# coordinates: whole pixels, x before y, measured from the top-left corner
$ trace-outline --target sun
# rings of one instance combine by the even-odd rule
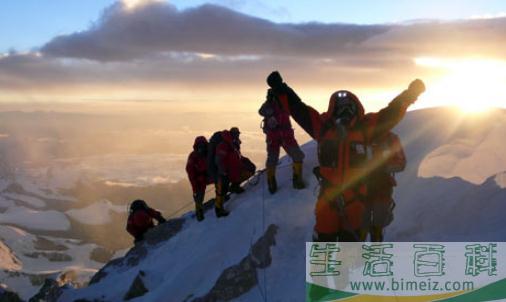
[[[150,3],[157,2],[161,2],[164,0],[121,0],[121,2],[127,10],[131,10],[143,5]]]
[[[474,58],[470,59],[447,59],[423,57],[414,59],[416,64],[423,67],[433,69],[437,75],[428,80],[428,89],[425,98],[430,106],[455,106],[467,113],[481,113],[497,107],[505,107],[506,103],[506,61],[500,60],[478,59]]]

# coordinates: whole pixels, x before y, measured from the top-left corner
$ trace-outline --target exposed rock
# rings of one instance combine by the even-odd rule
[[[20,184],[16,182],[13,182],[6,188],[1,192],[9,193],[13,193],[23,195],[41,200],[42,201],[46,204],[56,205],[59,204],[68,204],[68,200],[51,198],[42,196],[32,192],[25,190],[25,188]],[[30,206],[30,205],[23,201],[19,200],[14,200],[18,203],[23,205]]]
[[[80,288],[84,287],[88,285],[88,279],[85,274],[77,270],[74,270],[70,269],[72,270],[63,271],[57,276],[56,280],[60,286],[61,287],[67,285],[72,287],[73,288]]]
[[[142,278],[146,274],[142,271],[140,271],[134,280],[128,291],[124,296],[124,300],[129,300],[138,297],[143,296],[144,294],[148,292],[148,290],[145,286],[143,281]]]
[[[38,293],[31,298],[30,297],[29,302],[51,302],[55,301],[59,298],[62,293],[62,289],[57,281],[53,279],[47,278]]]
[[[18,295],[18,294],[8,290],[6,286],[2,284],[1,286],[0,284],[0,302],[23,302],[19,296]]]
[[[93,249],[91,253],[90,254],[90,259],[101,263],[106,263],[113,257],[114,253],[114,252],[108,249],[102,247],[98,247],[94,249]]]
[[[249,254],[240,261],[240,263],[225,269],[221,274],[213,287],[207,294],[202,297],[197,298],[193,300],[194,302],[213,301],[229,301],[242,295],[255,287],[258,283],[257,269],[263,269],[267,267],[272,263],[272,259],[270,250],[271,246],[275,245],[275,236],[279,227],[271,223],[263,236],[259,238],[251,248]]]
[[[37,237],[37,239],[34,243],[34,248],[38,250],[51,251],[62,251],[69,250],[67,249],[69,248],[64,245],[59,244],[55,243],[54,242],[43,237]]]
[[[17,258],[15,254],[7,244],[1,239],[0,240],[0,263],[2,263],[2,268],[8,270],[19,270],[22,268],[22,264],[20,260]]]
[[[149,247],[168,240],[178,233],[182,228],[186,219],[182,218],[168,220],[166,223],[161,224],[150,230],[145,235],[144,240],[134,245],[125,256],[111,261],[108,263],[92,277],[89,283],[90,285],[98,282],[107,275],[108,269],[113,269],[121,271],[121,267],[132,267],[138,265],[141,260],[145,258],[148,253]]]
[[[31,284],[35,286],[39,286],[42,285],[50,274],[23,274],[27,276],[28,276]]]
[[[32,286],[41,286],[44,282],[46,278],[54,277],[56,273],[49,273],[33,274],[20,271],[10,271],[4,270],[3,272],[10,278],[15,278],[24,277],[28,278]]]
[[[30,253],[24,253],[25,257],[36,258],[43,257],[53,262],[65,262],[72,261],[72,257],[68,255],[63,253],[53,252],[34,252]]]

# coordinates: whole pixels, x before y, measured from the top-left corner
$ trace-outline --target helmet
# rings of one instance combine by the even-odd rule
[[[206,138],[202,136],[197,136],[199,137],[196,137],[193,147],[194,150],[200,153],[206,154],[205,153],[207,152],[207,148],[208,142]]]
[[[358,110],[356,102],[353,97],[351,93],[347,91],[342,90],[335,93],[335,101],[334,110],[332,113],[334,118],[338,123],[343,124],[349,124],[354,117],[358,115]]]
[[[147,204],[144,200],[138,199],[132,202],[130,206],[130,213],[136,212],[138,210],[145,210],[149,208]]]
[[[235,138],[238,138],[240,134],[239,128],[237,127],[231,127],[229,131],[231,135]]]

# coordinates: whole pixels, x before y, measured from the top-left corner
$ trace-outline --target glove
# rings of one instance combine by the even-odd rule
[[[267,78],[267,83],[272,89],[277,90],[282,86],[283,82],[283,80],[279,72],[277,71],[273,71]]]
[[[416,97],[416,98],[426,90],[425,85],[422,80],[418,79],[417,79],[413,81],[412,81],[409,86],[408,89],[409,93]]]

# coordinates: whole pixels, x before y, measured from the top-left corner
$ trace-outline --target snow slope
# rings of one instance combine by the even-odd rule
[[[85,282],[110,258],[106,258],[111,252],[89,241],[73,239],[78,237],[74,224],[71,220],[72,216],[61,209],[76,207],[75,199],[70,196],[65,196],[56,191],[46,190],[34,183],[32,178],[25,176],[19,168],[16,174],[0,169],[0,283],[19,294],[22,298],[27,300],[39,291],[46,278],[57,278],[63,274],[74,283]],[[95,210],[104,216],[108,214],[100,209]],[[83,211],[88,214],[86,219],[90,219],[91,213]],[[105,204],[109,208],[114,209],[114,206]],[[6,166],[0,162],[0,167]],[[77,210],[83,217],[83,212]]]
[[[72,301],[81,298],[109,301],[122,301],[134,281],[140,279],[149,292],[132,301],[196,301],[210,299],[244,301],[304,301],[305,242],[311,240],[314,221],[313,209],[316,196],[316,182],[310,171],[316,164],[316,143],[310,142],[303,146],[306,156],[304,176],[308,184],[307,190],[296,191],[291,188],[291,175],[290,162],[286,157],[282,159],[278,173],[279,191],[274,195],[268,194],[263,174],[258,185],[249,187],[245,195],[233,196],[226,206],[232,214],[224,219],[217,219],[211,211],[207,212],[205,221],[198,223],[188,213],[175,223],[182,222],[182,226],[172,236],[135,246],[125,257],[114,260],[96,276],[97,282],[84,289],[64,291],[58,301]],[[506,115],[504,111],[489,113],[488,119],[501,121],[496,128],[461,116],[448,107],[410,112],[405,119],[395,130],[402,138],[409,163],[406,171],[397,176],[399,185],[395,193],[395,220],[386,230],[386,239],[392,241],[505,241],[506,222],[503,217],[506,210],[506,190],[498,185],[499,173],[490,167],[502,167],[502,158],[479,150],[487,145],[501,147],[506,143],[497,141],[496,131],[504,133],[506,129]],[[465,169],[457,169],[458,163],[467,161],[482,162],[484,168],[479,173],[479,181]],[[463,151],[458,147],[444,148],[446,144],[458,145],[457,140],[476,139],[474,130],[482,133],[482,140]],[[431,164],[435,153],[440,154],[439,165]],[[172,228],[163,224],[158,232],[163,233]],[[266,244],[273,235],[275,243]],[[450,163],[442,158],[453,158]]]
[[[105,200],[101,200],[90,205],[84,208],[76,209],[72,209],[66,212],[66,214],[83,224],[100,225],[106,224],[111,222],[112,220],[111,216],[113,212],[119,213],[126,212],[126,207],[112,204],[110,201]]]
[[[0,267],[3,269],[0,272],[0,283],[4,283],[10,288],[15,291],[24,299],[28,299],[34,295],[39,289],[46,277],[56,278],[63,272],[77,272],[77,278],[81,278],[92,275],[101,264],[90,259],[90,255],[97,245],[93,244],[83,244],[80,240],[65,239],[47,236],[36,236],[17,227],[1,225],[0,228],[0,237],[4,241],[0,243]]]
[[[21,206],[12,206],[14,207],[9,207],[5,213],[0,214],[0,224],[11,224],[23,227],[29,229],[35,229],[49,231],[64,231],[70,229],[70,223],[64,214],[55,210],[39,211]]]
[[[457,124],[459,128],[445,143],[428,154],[420,164],[419,175],[426,178],[430,177],[439,176],[446,178],[458,177],[475,184],[482,184],[490,176],[506,171],[506,145],[504,142],[504,130],[506,127],[506,120],[498,118],[490,118],[491,115],[481,116],[468,115],[461,117],[467,119],[464,126]],[[492,115],[501,116],[499,112]]]

